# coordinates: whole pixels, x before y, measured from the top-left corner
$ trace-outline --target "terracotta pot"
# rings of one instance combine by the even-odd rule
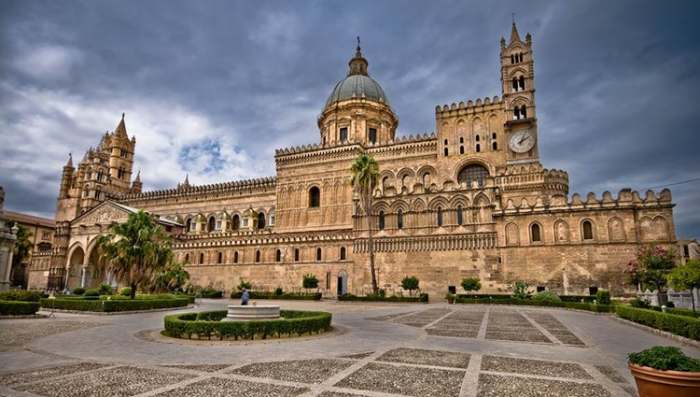
[[[636,381],[640,397],[695,397],[700,396],[700,372],[663,371],[644,366],[641,366],[630,363],[629,368]]]

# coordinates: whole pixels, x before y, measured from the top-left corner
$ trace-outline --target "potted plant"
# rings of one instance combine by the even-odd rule
[[[629,368],[636,381],[640,397],[690,397],[700,395],[700,360],[686,356],[678,347],[672,347],[656,346],[649,349],[636,353],[629,354]]]

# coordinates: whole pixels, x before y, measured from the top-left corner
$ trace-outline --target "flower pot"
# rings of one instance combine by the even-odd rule
[[[695,397],[700,396],[700,372],[664,371],[654,369],[649,367],[637,365],[630,363],[629,368],[636,381],[640,397]]]

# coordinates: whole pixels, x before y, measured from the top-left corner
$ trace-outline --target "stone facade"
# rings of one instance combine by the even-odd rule
[[[178,259],[185,262],[195,284],[232,291],[242,278],[261,288],[299,289],[303,274],[313,273],[320,279],[320,287],[326,296],[369,291],[367,220],[358,212],[358,201],[350,182],[350,164],[360,154],[369,153],[379,162],[381,177],[374,193],[372,224],[380,287],[398,292],[401,278],[415,274],[421,281],[421,289],[438,298],[465,277],[480,277],[485,291],[507,291],[516,279],[563,293],[585,293],[589,287],[603,287],[618,292],[622,289],[622,270],[643,243],[675,245],[671,191],[638,193],[625,188],[616,194],[569,195],[566,171],[545,169],[539,161],[533,44],[530,33],[522,41],[514,24],[509,42],[502,38],[500,48],[502,95],[436,107],[436,133],[428,135],[396,137],[398,119],[379,84],[369,77],[368,64],[359,47],[349,63],[348,76],[336,85],[318,119],[320,143],[275,151],[276,177],[194,186],[187,180],[172,189],[141,193],[140,179],[129,185],[134,144],[127,138],[123,117],[115,133],[105,135],[99,150],[91,150],[80,165],[77,178],[71,163],[65,167],[57,214],[57,246],[48,265],[67,272],[68,287],[76,287],[78,279],[70,276],[77,266],[89,266],[90,243],[112,219],[86,221],[81,215],[103,201],[145,210],[184,228],[175,245]],[[86,177],[99,164],[104,165],[105,185]],[[124,149],[126,157],[116,156],[125,172],[115,175],[111,160]],[[33,287],[43,287],[39,277]]]

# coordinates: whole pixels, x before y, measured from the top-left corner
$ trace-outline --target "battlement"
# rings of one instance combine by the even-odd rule
[[[263,190],[274,189],[276,186],[276,177],[264,177],[213,184],[201,185],[180,184],[175,188],[120,195],[116,195],[114,198],[121,201],[132,201],[157,199],[175,196],[183,196],[196,195],[204,193],[221,193],[225,192],[230,193],[239,192],[243,190]]]
[[[569,201],[566,195],[541,196],[536,198],[532,203],[525,198],[517,203],[510,199],[508,200],[504,209],[504,214],[512,213],[533,212],[549,210],[555,211],[560,210],[580,210],[622,208],[646,208],[673,207],[670,189],[664,189],[657,194],[653,190],[648,190],[642,199],[639,193],[628,188],[624,188],[618,194],[617,198],[613,198],[611,192],[605,191],[600,199],[593,192],[589,192],[584,201],[579,193],[574,193]]]
[[[499,96],[493,96],[492,98],[486,97],[482,99],[481,98],[474,100],[476,101],[468,100],[466,103],[462,101],[448,105],[436,106],[435,113],[436,111],[436,117],[444,117],[451,116],[460,111],[472,111],[477,112],[484,111],[487,106],[494,105],[501,105],[503,102]]]

